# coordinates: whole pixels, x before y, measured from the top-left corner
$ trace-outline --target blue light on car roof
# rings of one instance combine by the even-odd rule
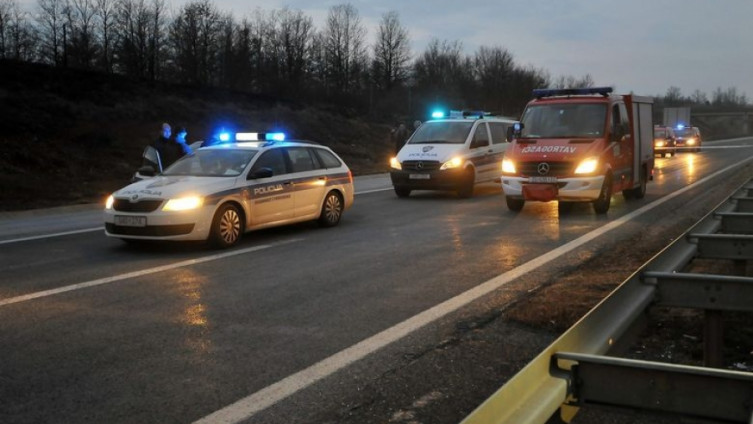
[[[223,142],[226,142],[230,140],[230,133],[226,132],[221,132],[218,136],[219,140]]]
[[[685,128],[684,124],[680,123],[677,125],[677,129],[680,130]]]
[[[266,133],[265,136],[265,140],[270,141],[284,141],[286,137],[284,133],[280,132],[274,132],[272,133]]]
[[[445,117],[445,112],[440,110],[436,110],[431,113],[431,117],[434,119],[440,119],[444,117]]]

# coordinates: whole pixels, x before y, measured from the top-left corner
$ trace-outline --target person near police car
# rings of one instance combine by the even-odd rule
[[[172,130],[171,126],[167,123],[162,123],[162,131],[160,135],[154,143],[153,146],[159,153],[162,170],[166,169],[169,166],[190,151],[190,150],[185,141],[186,131],[183,127],[178,128],[175,138],[171,138]]]
[[[393,130],[392,134],[393,140],[395,144],[395,153],[399,152],[400,150],[405,144],[410,135],[409,131],[404,123],[400,123],[397,128]]]

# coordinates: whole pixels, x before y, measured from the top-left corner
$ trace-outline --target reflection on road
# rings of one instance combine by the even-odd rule
[[[182,269],[176,279],[180,293],[186,300],[181,316],[179,317],[179,321],[187,326],[185,330],[186,339],[185,342],[188,349],[195,353],[208,353],[211,347],[211,343],[208,337],[209,321],[207,317],[207,308],[202,299],[203,296],[202,289],[208,282],[208,278],[191,269]]]

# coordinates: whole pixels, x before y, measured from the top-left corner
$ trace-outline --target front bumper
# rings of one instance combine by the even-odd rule
[[[545,184],[539,183],[531,183],[528,177],[524,177],[502,176],[502,186],[505,196],[525,200],[544,200],[540,198],[531,198],[530,193],[527,197],[524,191],[531,193],[545,191],[543,192],[553,193],[551,200],[557,200],[577,202],[588,202],[596,200],[599,196],[604,180],[603,174],[598,176],[567,178],[559,178],[556,183]],[[556,190],[524,190],[525,185],[536,185],[540,186],[544,185],[556,187]]]
[[[462,187],[466,177],[465,173],[462,169],[454,168],[456,169],[445,170],[417,171],[391,170],[390,175],[393,186],[400,188],[415,190],[456,190]]]
[[[108,209],[104,211],[105,234],[110,237],[126,239],[151,240],[204,240],[208,238],[214,211],[214,205],[206,205],[194,210],[167,212],[159,210],[145,213],[137,212],[125,212]],[[126,217],[131,222],[126,225],[119,225],[120,217]],[[143,226],[134,223],[141,218],[145,220]]]

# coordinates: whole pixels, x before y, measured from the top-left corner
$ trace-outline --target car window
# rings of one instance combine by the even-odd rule
[[[282,149],[277,148],[264,152],[258,159],[253,166],[251,172],[255,172],[263,168],[268,168],[272,170],[274,175],[279,175],[287,173],[287,171]]]
[[[489,145],[489,137],[486,125],[486,123],[480,123],[477,127],[474,133],[472,143],[472,147],[481,147]]]
[[[289,158],[292,166],[291,172],[301,172],[310,171],[318,168],[317,163],[310,153],[309,149],[302,147],[292,147],[287,149]]]
[[[324,149],[318,148],[314,150],[324,168],[339,168],[342,164],[338,158],[334,154]]]
[[[511,125],[499,122],[491,122],[488,124],[491,134],[491,138],[492,144],[499,144],[507,142],[507,135],[508,127]]]

